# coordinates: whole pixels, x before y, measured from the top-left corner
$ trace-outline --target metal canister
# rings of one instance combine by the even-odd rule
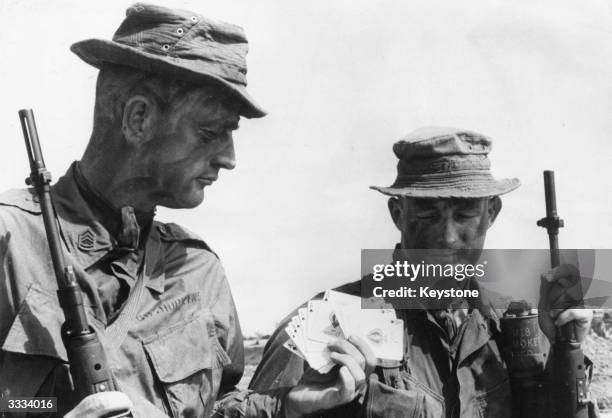
[[[541,417],[545,416],[546,407],[548,403],[547,393],[544,389],[544,369],[547,354],[542,344],[541,333],[538,322],[538,311],[525,301],[516,301],[511,303],[501,319],[502,339],[503,347],[500,347],[509,372],[512,391],[513,418]]]

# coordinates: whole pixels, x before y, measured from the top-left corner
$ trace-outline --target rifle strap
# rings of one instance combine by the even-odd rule
[[[114,322],[106,328],[105,333],[106,346],[110,349],[115,350],[119,348],[125,339],[129,328],[135,317],[143,295],[145,280],[144,267],[145,263],[143,260],[143,265],[140,269],[137,280],[123,308]]]

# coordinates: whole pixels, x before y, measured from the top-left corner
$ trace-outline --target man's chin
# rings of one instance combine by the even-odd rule
[[[187,196],[174,196],[173,198],[165,199],[158,204],[162,206],[173,209],[189,209],[194,208],[198,206],[203,202],[204,198],[204,190],[202,189],[197,192],[191,193]]]

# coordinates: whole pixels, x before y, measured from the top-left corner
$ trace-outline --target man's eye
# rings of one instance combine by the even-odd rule
[[[209,129],[199,129],[199,134],[202,139],[206,141],[211,141],[215,140],[218,136],[217,132],[214,131]]]
[[[480,214],[476,211],[461,211],[456,214],[457,218],[462,219],[474,218],[475,217],[479,215]]]
[[[420,212],[416,214],[416,216],[417,218],[423,220],[431,220],[435,218],[436,218],[437,214],[436,212]]]

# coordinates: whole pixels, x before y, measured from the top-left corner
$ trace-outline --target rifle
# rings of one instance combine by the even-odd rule
[[[547,366],[550,371],[551,395],[553,418],[588,418],[587,402],[588,398],[586,372],[584,364],[584,355],[577,339],[574,323],[569,323],[557,330]],[[546,217],[537,221],[537,225],[546,228],[549,238],[551,266],[553,268],[560,265],[560,256],[558,242],[558,234],[559,228],[564,226],[564,221],[557,215],[555,184],[553,171],[545,170],[544,177],[546,212]]]
[[[108,366],[104,349],[95,331],[89,326],[83,303],[82,295],[75,276],[73,266],[66,265],[60,239],[59,229],[50,192],[51,174],[45,167],[33,113],[31,109],[23,109],[18,111],[26,145],[31,171],[30,175],[26,180],[26,184],[34,187],[39,198],[42,215],[54,271],[58,286],[58,298],[65,317],[65,321],[62,327],[62,338],[66,349],[76,396],[81,400],[88,395],[96,393],[115,390],[115,386]]]

